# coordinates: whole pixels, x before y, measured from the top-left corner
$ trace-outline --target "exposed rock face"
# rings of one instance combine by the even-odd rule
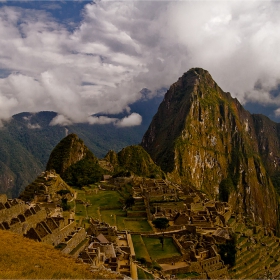
[[[81,160],[85,158],[87,155],[92,154],[81,139],[75,134],[71,134],[66,137],[62,139],[54,149],[51,154],[49,160],[47,164],[46,170],[54,169],[58,174],[63,175],[67,169],[72,165]]]
[[[79,137],[75,134],[70,134],[59,142],[52,152],[50,156],[49,160],[47,164],[46,170],[54,170],[64,179],[66,183],[72,186],[76,186],[81,187],[88,184],[94,183],[101,180],[104,170],[99,166],[98,160]]]
[[[277,132],[272,136],[267,136],[264,131],[274,124],[263,116],[253,116],[241,106],[237,99],[233,99],[230,94],[222,91],[207,71],[199,68],[194,68],[185,73],[178,81],[171,86],[144,136],[141,144],[151,156],[154,161],[174,180],[184,184],[193,186],[204,191],[214,198],[229,202],[236,213],[243,217],[247,217],[250,221],[263,224],[276,229],[278,218],[278,209],[277,196],[268,172],[279,170],[279,165],[275,168],[275,163],[269,159],[271,151],[277,146],[275,157],[279,155],[279,145],[274,143],[279,142]],[[262,145],[267,147],[260,152]],[[269,123],[268,127],[265,122]]]

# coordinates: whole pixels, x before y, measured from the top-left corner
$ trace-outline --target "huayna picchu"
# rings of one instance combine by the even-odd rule
[[[87,264],[93,277],[103,278],[162,279],[221,279],[276,278],[280,276],[279,202],[280,184],[280,125],[261,115],[252,115],[242,107],[238,100],[233,98],[219,87],[208,72],[200,68],[193,68],[184,74],[167,92],[140,145],[128,146],[117,152],[110,150],[104,158],[98,159],[76,134],[71,134],[61,140],[51,153],[46,169],[35,181],[27,186],[17,199],[8,199],[6,195],[0,195],[0,228],[52,246],[60,252]],[[14,262],[10,260],[0,272],[0,277],[34,277],[33,271],[9,274]],[[51,274],[50,278],[67,278],[63,273],[61,277]],[[5,252],[0,251],[0,263],[5,256]]]
[[[265,225],[277,231],[279,217],[278,200],[275,189],[277,185],[273,186],[270,175],[275,177],[279,170],[280,140],[277,131],[277,125],[263,116],[252,115],[242,107],[238,100],[231,97],[229,93],[223,92],[215,82],[207,71],[199,68],[194,68],[185,73],[177,82],[173,84],[167,92],[143,139],[141,144],[147,151],[155,162],[168,174],[169,178],[179,183],[183,183],[205,192],[214,199],[228,202],[238,218]]]

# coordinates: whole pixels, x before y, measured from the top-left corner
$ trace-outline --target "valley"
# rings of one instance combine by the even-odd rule
[[[237,100],[221,90],[206,70],[194,68],[187,72],[168,90],[140,144],[124,147],[119,151],[109,150],[103,158],[98,158],[77,134],[70,133],[59,142],[50,153],[45,170],[31,183],[25,185],[16,198],[9,198],[6,194],[0,195],[0,233],[9,232],[50,246],[63,256],[67,255],[80,264],[86,264],[89,271],[99,278],[106,278],[110,274],[112,278],[131,279],[245,279],[276,278],[280,276],[279,185],[278,180],[280,169],[279,161],[280,151],[279,125],[262,116],[250,115]],[[25,277],[34,276],[30,271]]]

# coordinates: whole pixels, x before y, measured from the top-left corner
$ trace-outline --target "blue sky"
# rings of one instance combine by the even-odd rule
[[[228,91],[252,112],[265,114],[279,122],[280,108],[279,84],[280,80],[280,59],[279,55],[280,35],[280,2],[267,1],[105,1],[99,0],[94,3],[89,1],[0,1],[0,119],[10,118],[13,114],[25,111],[34,112],[44,110],[56,111],[60,114],[51,124],[69,124],[74,122],[105,123],[113,122],[120,127],[141,124],[141,116],[130,111],[130,105],[141,98],[141,89],[146,88],[151,90],[150,97],[155,96],[160,88],[167,88],[192,67],[201,67],[207,69],[224,91]],[[91,117],[101,112],[115,114],[127,111],[128,117],[121,120]]]

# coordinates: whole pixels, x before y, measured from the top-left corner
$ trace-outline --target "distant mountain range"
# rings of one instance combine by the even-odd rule
[[[144,98],[130,106],[132,112],[139,113],[142,117],[142,125],[131,127],[117,127],[112,124],[100,125],[92,125],[83,123],[64,126],[49,126],[50,122],[58,114],[54,112],[22,113],[13,116],[9,122],[6,122],[0,130],[0,193],[5,193],[10,197],[17,197],[22,190],[37,177],[40,173],[46,169],[46,165],[51,152],[61,139],[70,133],[74,133],[84,140],[86,145],[96,156],[100,158],[104,157],[109,150],[119,151],[126,146],[140,143],[143,135],[145,132],[163,97],[158,96],[148,100],[145,97],[146,91],[142,94]],[[121,118],[127,115],[125,113],[117,115],[109,116]]]

